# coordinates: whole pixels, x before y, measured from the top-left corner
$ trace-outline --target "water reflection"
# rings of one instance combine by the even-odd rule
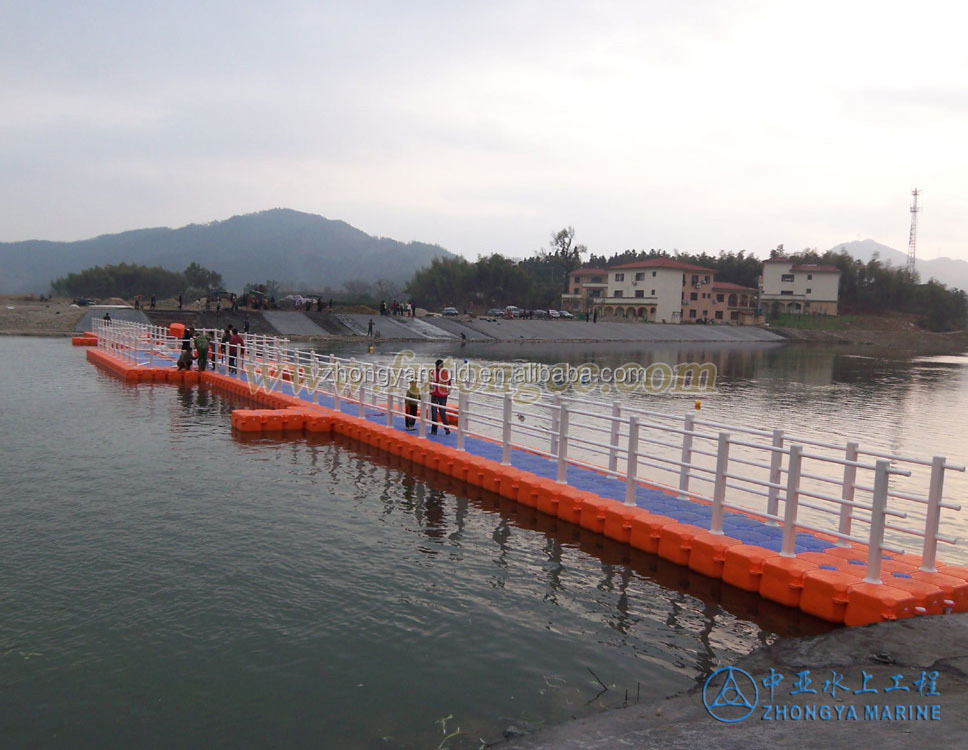
[[[516,548],[510,542],[514,528],[539,532],[545,537],[541,546],[542,600],[558,605],[564,590],[587,582],[574,579],[582,572],[567,568],[568,551],[576,549],[601,561],[601,576],[588,582],[588,589],[613,594],[597,601],[608,609],[601,613],[602,620],[620,635],[627,635],[641,618],[636,606],[663,612],[664,622],[672,630],[700,634],[705,641],[704,653],[694,665],[712,665],[716,659],[711,637],[721,625],[732,631],[737,617],[753,622],[768,634],[797,635],[825,632],[834,626],[796,610],[769,602],[756,596],[632,548],[442,474],[342,436],[333,436],[332,444],[370,463],[386,468],[388,485],[401,488],[396,505],[414,515],[427,537],[437,541],[443,537],[447,507],[455,506],[457,518],[471,506],[490,515],[491,536],[499,552],[494,560],[505,571]],[[654,584],[647,602],[637,600],[631,588],[634,581]],[[733,636],[722,634],[721,642],[729,642]],[[497,579],[495,586],[502,587],[506,581]],[[455,521],[455,535],[463,525]],[[696,599],[703,604],[697,611]]]

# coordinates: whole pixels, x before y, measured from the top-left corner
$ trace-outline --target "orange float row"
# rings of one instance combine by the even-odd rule
[[[481,488],[622,543],[774,601],[839,624],[862,625],[918,615],[968,611],[968,568],[938,565],[938,574],[919,571],[920,560],[912,556],[882,560],[882,584],[865,583],[867,551],[862,548],[836,548],[790,557],[691,525],[511,467],[376,423],[334,411],[283,394],[249,391],[248,384],[215,372],[183,374],[201,376],[201,381],[221,390],[250,398],[271,408],[232,411],[232,426],[242,432],[332,431]],[[88,358],[123,376],[130,367],[96,350],[88,350]]]

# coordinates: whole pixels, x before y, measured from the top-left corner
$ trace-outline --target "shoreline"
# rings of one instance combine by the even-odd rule
[[[549,345],[640,347],[671,344],[741,346],[757,344],[820,346],[833,350],[857,348],[891,355],[952,354],[968,352],[968,331],[936,333],[919,329],[912,317],[903,315],[867,316],[835,330],[822,330],[764,326],[755,333],[742,327],[682,325],[681,336],[671,327],[653,328],[653,324],[599,321],[596,325],[581,321],[496,321],[480,318],[419,318],[415,320],[444,324],[441,337],[415,335],[398,325],[394,318],[385,319],[372,315],[378,326],[386,326],[390,335],[369,338],[350,327],[335,325],[330,332],[319,330],[323,335],[308,333],[277,333],[262,311],[241,310],[231,314],[235,319],[250,315],[254,323],[253,332],[279,335],[296,342],[323,345],[371,344],[379,346],[425,344],[444,346],[461,343],[455,336],[460,329],[468,332],[467,344],[487,346],[493,344]],[[92,308],[73,306],[69,300],[57,298],[42,301],[0,296],[0,336],[72,337],[82,332],[77,328]],[[200,318],[206,326],[211,313],[161,309],[149,312],[153,318]],[[357,312],[337,313],[336,318],[364,328],[369,315]],[[141,317],[141,311],[121,308],[118,313],[135,313]]]
[[[918,744],[924,747],[942,747],[968,735],[968,714],[962,710],[968,695],[968,614],[947,614],[881,623],[864,627],[842,628],[817,636],[778,639],[772,644],[760,647],[731,665],[761,681],[770,675],[782,675],[772,702],[761,683],[757,708],[746,720],[725,724],[712,718],[703,705],[702,680],[692,688],[651,704],[635,704],[576,719],[513,738],[498,746],[510,750],[609,750],[616,747],[721,748],[725,750],[785,746],[828,748],[848,742],[858,747],[877,747],[881,750],[904,750]],[[790,697],[797,676],[806,670],[810,674],[816,694]],[[936,675],[936,693],[922,696],[912,682],[924,673]],[[789,710],[794,705],[801,710],[808,705],[828,707],[828,718],[809,718]],[[842,677],[847,687],[833,697],[822,688],[823,680],[831,680],[831,671]],[[926,720],[909,716],[910,706],[933,706]],[[896,675],[902,675],[906,692],[888,691]],[[876,706],[876,720],[865,714],[867,705]],[[766,710],[763,705],[785,707],[785,712]],[[854,693],[860,687],[868,687],[867,695]],[[853,707],[856,719],[849,719],[848,705]]]

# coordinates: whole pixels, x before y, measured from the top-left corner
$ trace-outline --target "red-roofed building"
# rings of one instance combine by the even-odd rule
[[[667,258],[654,258],[615,266],[605,269],[580,269],[570,274],[568,292],[562,296],[562,307],[576,313],[595,314],[603,320],[635,320],[664,323],[695,322],[755,323],[756,291],[732,285],[735,289],[725,287],[718,292],[712,269]]]
[[[760,280],[760,302],[763,309],[778,314],[838,315],[840,269],[832,265],[798,264],[787,258],[772,258],[763,262],[763,271]]]

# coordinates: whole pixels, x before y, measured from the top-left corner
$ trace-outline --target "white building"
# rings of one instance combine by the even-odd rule
[[[766,312],[824,315],[838,315],[840,269],[835,266],[800,264],[785,258],[772,258],[763,262],[763,271],[760,280],[760,306]]]

